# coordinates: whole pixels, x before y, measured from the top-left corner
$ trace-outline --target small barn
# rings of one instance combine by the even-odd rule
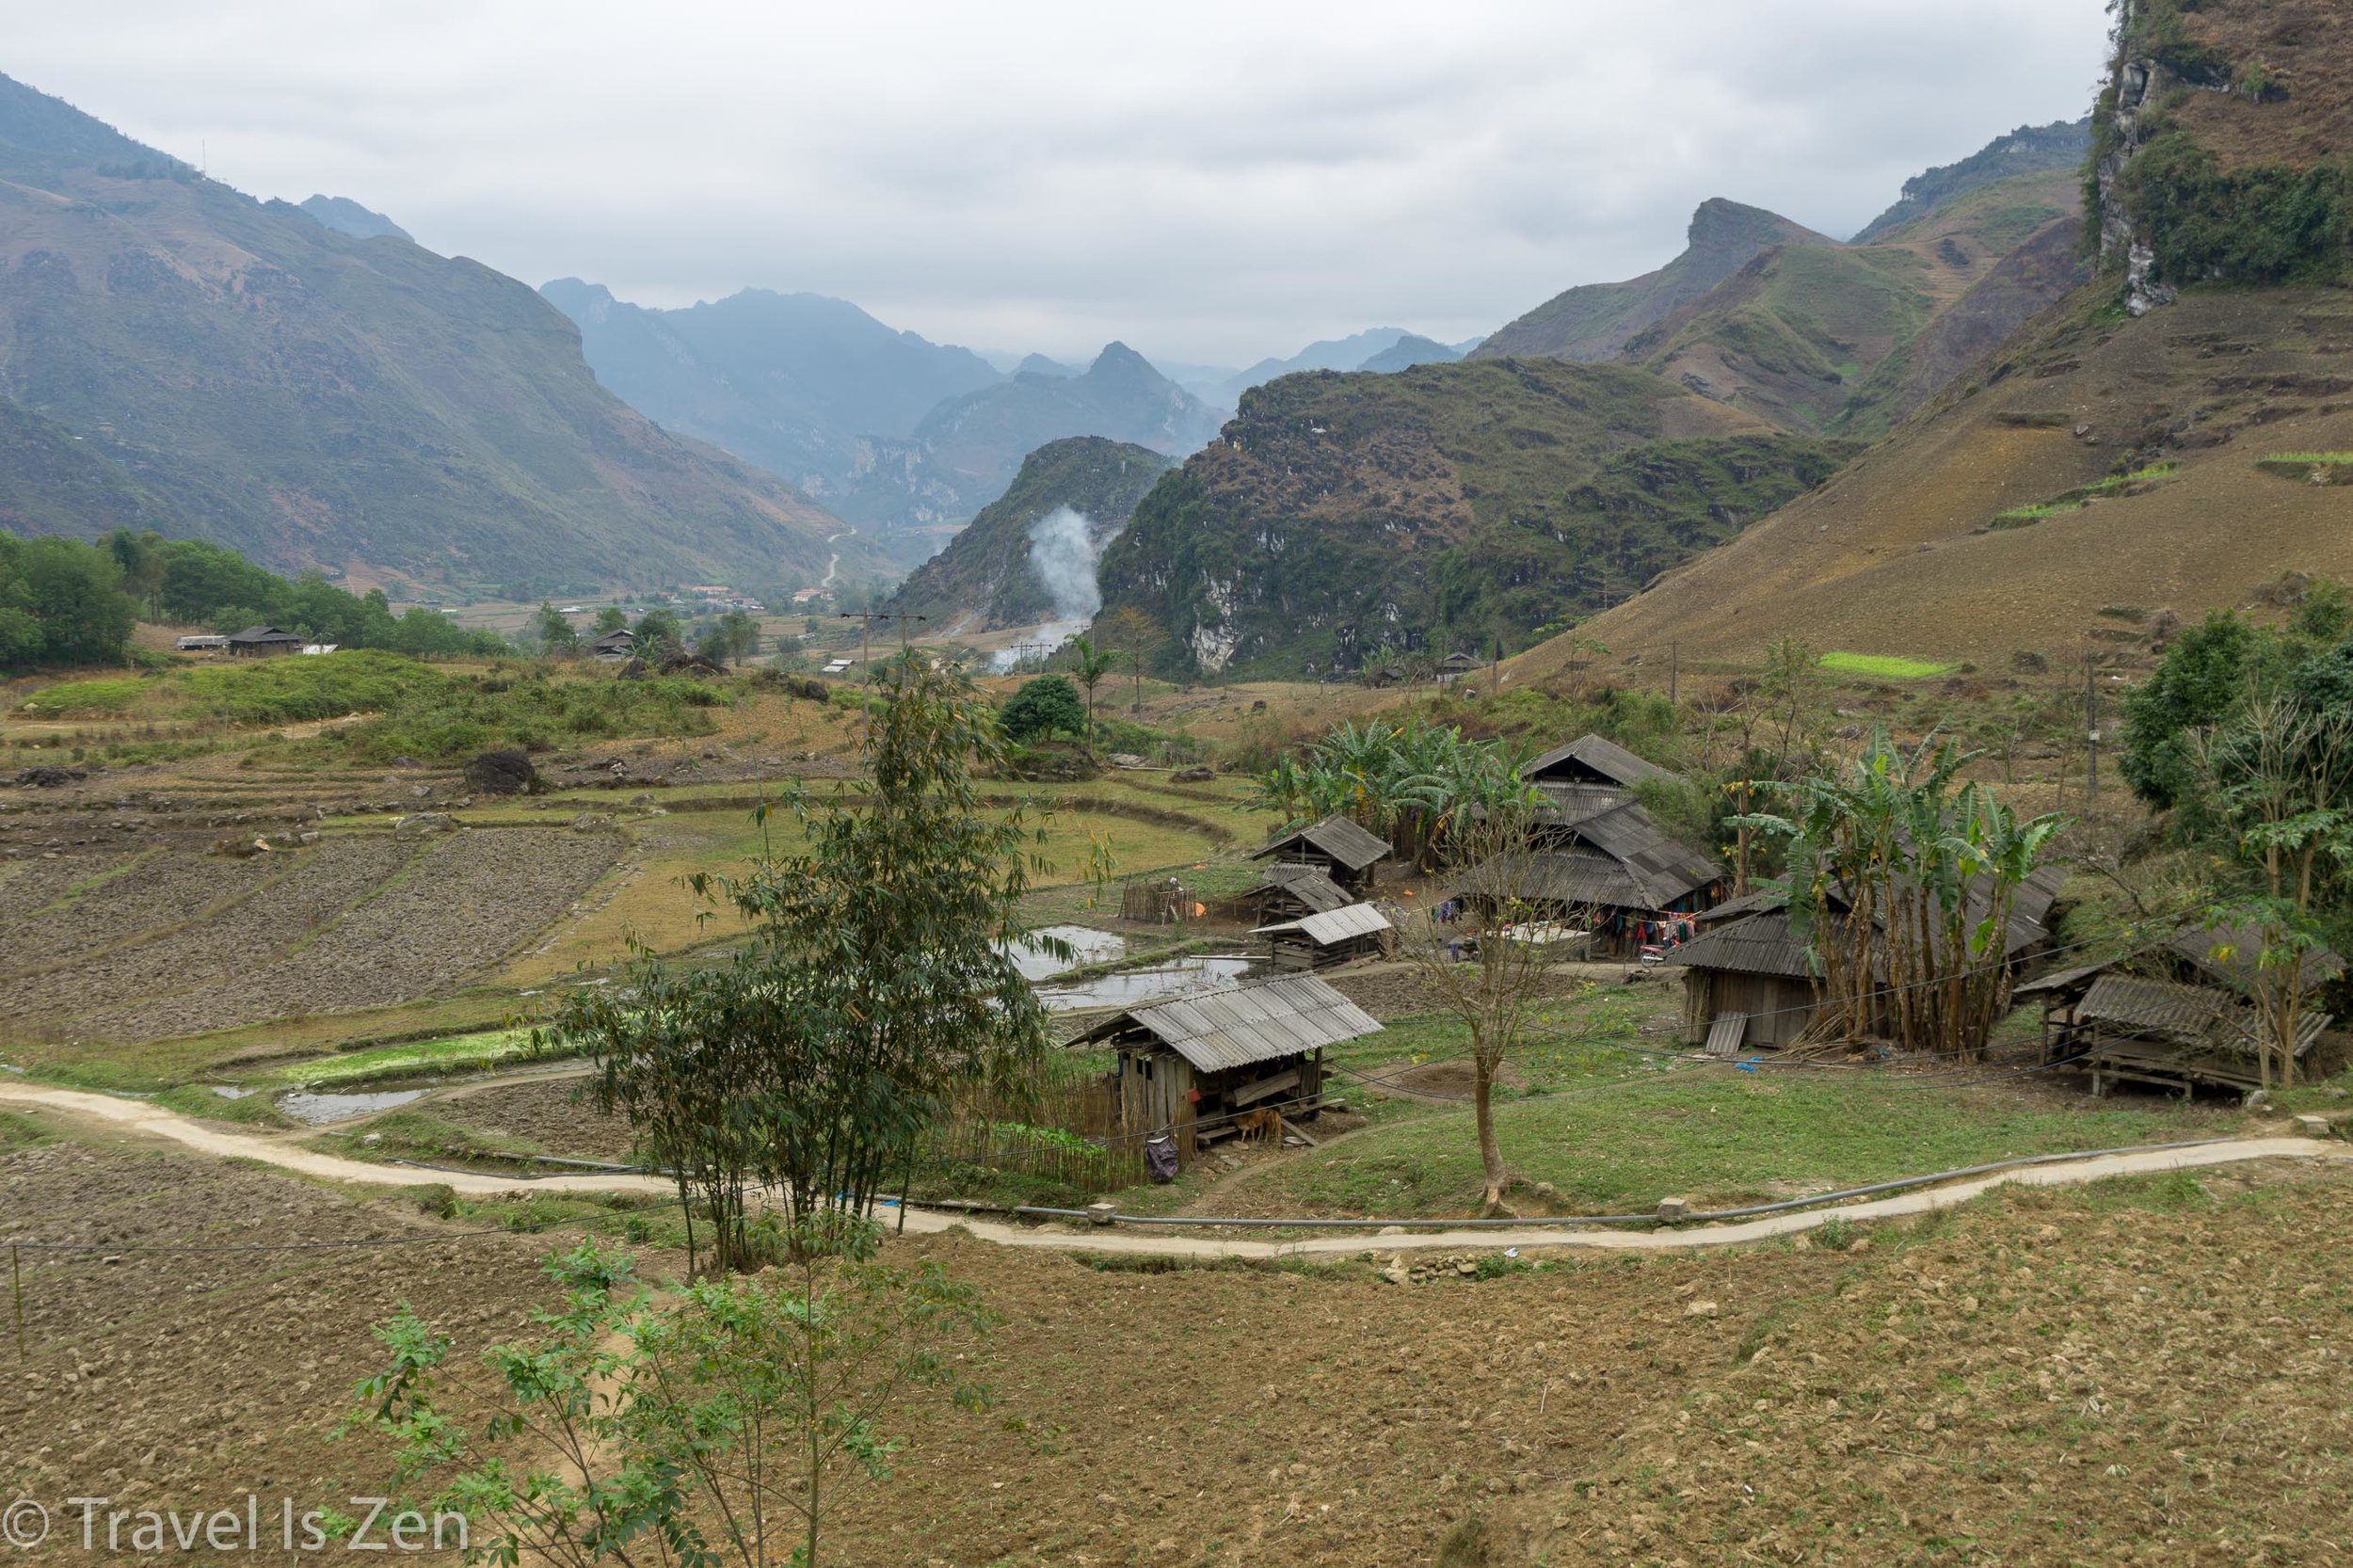
[[[1389,917],[1376,905],[1365,902],[1257,928],[1252,934],[1269,939],[1269,960],[1276,969],[1296,971],[1321,968],[1361,958],[1386,955],[1395,932]]]
[[[2249,985],[2261,983],[2259,935],[2190,928],[2128,955],[2054,973],[2017,989],[2016,1000],[2041,1003],[2044,1064],[2073,1066],[2089,1074],[2095,1097],[2118,1082],[2140,1082],[2184,1091],[2201,1086],[2245,1091],[2263,1085],[2260,1042],[2265,1037],[2261,1016],[2247,998]],[[2308,1002],[2312,995],[2345,972],[2344,961],[2330,951],[2309,955],[2303,979],[2308,1006],[2299,1022],[2295,1052],[2301,1077],[2332,1017]]]
[[[228,639],[228,649],[232,656],[273,656],[298,652],[304,647],[304,639],[299,635],[273,626],[256,625],[232,634]]]
[[[1253,859],[1271,859],[1277,864],[1314,867],[1353,898],[1360,897],[1371,888],[1371,867],[1390,855],[1390,845],[1349,818],[1336,814],[1288,834],[1252,853]]]
[[[608,662],[622,663],[635,657],[637,643],[636,634],[629,629],[623,628],[598,636],[589,643],[589,651],[594,657]]]
[[[1341,909],[1354,902],[1351,895],[1332,881],[1321,867],[1296,862],[1279,862],[1267,866],[1259,881],[1246,896],[1254,902],[1258,922],[1263,925]]]
[[[1108,1047],[1118,1058],[1113,1080],[1121,1130],[1130,1136],[1172,1136],[1181,1163],[1193,1160],[1201,1145],[1239,1134],[1236,1117],[1255,1110],[1277,1109],[1286,1120],[1315,1114],[1321,1104],[1325,1048],[1380,1032],[1381,1024],[1319,977],[1288,975],[1209,994],[1128,1008],[1072,1042]]]
[[[1476,655],[1457,650],[1439,662],[1436,673],[1437,683],[1442,686],[1450,685],[1460,680],[1480,675],[1491,666]]]

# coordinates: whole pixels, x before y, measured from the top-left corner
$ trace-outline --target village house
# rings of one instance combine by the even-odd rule
[[[1391,853],[1389,844],[1347,817],[1336,814],[1288,834],[1252,853],[1251,859],[1272,859],[1278,865],[1306,866],[1321,871],[1331,882],[1356,899],[1370,889],[1373,866]]]
[[[1596,734],[1589,733],[1534,758],[1521,767],[1521,777],[1540,788],[1550,804],[1550,818],[1562,827],[1635,802],[1637,786],[1649,781],[1673,781],[1678,776],[1641,758]]]
[[[588,644],[590,654],[600,660],[616,663],[626,662],[636,655],[637,640],[635,632],[625,627],[598,636]]]
[[[232,656],[271,656],[296,653],[304,647],[304,640],[301,636],[274,626],[255,625],[231,635],[227,640],[228,649]]]
[[[1290,974],[1205,995],[1132,1007],[1102,1022],[1071,1044],[1107,1046],[1118,1058],[1113,1077],[1120,1127],[1129,1136],[1170,1138],[1180,1164],[1192,1162],[1202,1145],[1240,1134],[1240,1117],[1254,1112],[1276,1110],[1286,1122],[1315,1114],[1321,1107],[1325,1048],[1381,1032],[1382,1025],[1319,977]]]
[[[1474,654],[1457,651],[1448,655],[1437,666],[1436,680],[1439,685],[1446,686],[1484,672],[1491,666]]]
[[[1702,912],[1694,921],[1697,935],[1662,953],[1664,964],[1682,969],[1685,979],[1684,1038],[1717,1054],[1729,1055],[1746,1048],[1778,1048],[1797,1043],[1812,1025],[1818,1008],[1815,966],[1806,943],[1794,932],[1786,890],[1773,886],[1757,890],[1719,909]],[[2048,951],[2048,915],[2067,874],[2062,867],[2045,867],[2030,874],[2016,889],[2005,936],[2005,959],[2014,970],[2025,968]],[[1833,895],[1833,913],[1844,905]]]
[[[1390,950],[1395,932],[1388,915],[1373,904],[1362,903],[1257,928],[1252,934],[1269,938],[1269,962],[1279,970],[1318,969],[1361,958],[1385,956]]]
[[[2259,1043],[2267,1038],[2261,1015],[2248,999],[2251,988],[2281,981],[2260,968],[2261,936],[2253,931],[2217,931],[2193,926],[2123,956],[2054,973],[2017,989],[2016,1000],[2042,1004],[2042,1054],[2046,1065],[2071,1065],[2089,1074],[2095,1097],[2121,1080],[2186,1091],[2199,1086],[2246,1091],[2264,1082]],[[2313,995],[2345,971],[2342,957],[2325,948],[2305,956],[2300,990],[2305,1005],[2293,1051],[2300,1077],[2318,1065],[2312,1058],[2332,1017],[2311,1004]]]
[[[227,652],[232,640],[226,634],[187,634],[175,637],[174,647],[177,651],[187,652]]]

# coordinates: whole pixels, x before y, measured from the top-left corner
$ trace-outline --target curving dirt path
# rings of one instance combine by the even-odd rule
[[[2027,1167],[1851,1205],[1669,1231],[1571,1230],[1538,1227],[1464,1229],[1385,1235],[1364,1232],[1273,1241],[1149,1234],[1147,1230],[1035,1228],[920,1210],[907,1211],[905,1229],[935,1234],[960,1226],[976,1239],[1007,1246],[1138,1255],[1261,1259],[1380,1252],[1556,1247],[1627,1252],[1664,1252],[1743,1244],[1805,1232],[1837,1220],[1851,1222],[1915,1215],[1959,1206],[2006,1183],[2041,1187],[2075,1185],[2111,1178],[2279,1159],[2353,1160],[2353,1145],[2294,1136],[2233,1140],[2174,1150],[2115,1155]],[[0,1104],[45,1111],[229,1159],[245,1160],[319,1178],[396,1187],[442,1184],[470,1196],[494,1195],[520,1191],[672,1192],[671,1185],[649,1177],[616,1174],[525,1178],[377,1164],[318,1152],[277,1136],[228,1131],[154,1104],[81,1091],[0,1081]]]

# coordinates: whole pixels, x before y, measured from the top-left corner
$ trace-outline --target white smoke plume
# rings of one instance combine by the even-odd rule
[[[1030,564],[1051,599],[1055,624],[1086,624],[1100,609],[1101,598],[1096,577],[1097,550],[1089,519],[1068,506],[1061,506],[1032,522],[1030,529]]]

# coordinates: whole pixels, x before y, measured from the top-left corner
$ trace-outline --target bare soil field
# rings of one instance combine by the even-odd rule
[[[2315,1562],[2345,1547],[2353,1381],[2341,1348],[2353,1298],[2344,1173],[2242,1170],[1994,1198],[1916,1226],[1706,1256],[1507,1263],[1391,1285],[1369,1263],[1182,1268],[1129,1258],[1105,1267],[948,1236],[894,1245],[976,1284],[1006,1320],[980,1354],[996,1403],[984,1415],[913,1404],[888,1427],[912,1439],[886,1486],[852,1492],[836,1535],[845,1561],[883,1564],[1349,1564],[1600,1562]],[[482,1238],[436,1246],[266,1255],[141,1253],[139,1244],[405,1237],[451,1228],[401,1201],[366,1201],[278,1176],[133,1146],[63,1143],[0,1157],[0,1238],[93,1240],[114,1251],[27,1256],[28,1370],[0,1384],[0,1483],[33,1495],[106,1492],[136,1506],[260,1490],[345,1496],[380,1477],[381,1452],[326,1435],[378,1354],[368,1329],[406,1298],[470,1348],[515,1333],[544,1292],[534,1259],[568,1236]]]
[[[413,839],[384,832],[337,833],[310,847],[239,860],[173,847],[136,858],[35,861],[50,897],[26,917],[27,939],[0,960],[0,1012],[76,1038],[134,1041],[228,1028],[278,1016],[378,1005],[435,995],[495,961],[565,913],[616,860],[623,844],[614,834],[566,832],[503,827]],[[54,885],[70,864],[83,880],[123,863],[130,869],[75,896]]]

